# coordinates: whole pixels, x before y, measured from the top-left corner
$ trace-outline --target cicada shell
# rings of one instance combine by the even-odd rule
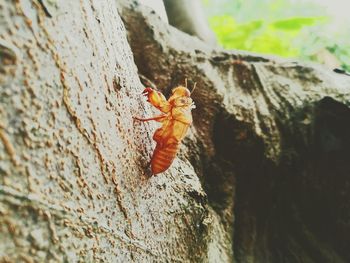
[[[156,146],[151,159],[151,166],[152,174],[158,174],[167,170],[171,165],[179,149],[181,142],[186,135],[189,128],[193,121],[191,112],[195,107],[193,100],[191,98],[191,92],[186,87],[178,86],[172,90],[172,94],[167,101],[165,97],[162,93],[150,88],[146,88],[143,93],[152,105],[162,112],[162,115],[144,119],[135,117],[135,119],[142,121],[157,121],[161,123],[161,127],[156,130],[152,138],[156,141]]]

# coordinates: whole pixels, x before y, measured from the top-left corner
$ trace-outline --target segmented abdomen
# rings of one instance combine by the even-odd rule
[[[179,147],[179,144],[173,143],[161,148],[158,143],[154,151],[151,162],[151,169],[153,174],[157,174],[167,170],[172,163],[175,157]]]

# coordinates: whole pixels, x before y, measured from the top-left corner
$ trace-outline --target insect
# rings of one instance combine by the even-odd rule
[[[144,118],[134,117],[136,120],[145,122],[154,120],[162,123],[161,127],[156,130],[153,136],[153,140],[157,143],[151,159],[151,170],[153,175],[166,171],[172,163],[180,146],[181,141],[185,136],[192,122],[192,117],[191,110],[195,108],[195,105],[190,96],[196,87],[196,83],[195,83],[191,93],[187,88],[187,79],[186,82],[186,87],[178,86],[172,89],[172,94],[167,101],[165,97],[162,93],[151,88],[147,88],[143,91],[143,95],[147,97],[147,101],[163,113],[162,114],[151,118]]]

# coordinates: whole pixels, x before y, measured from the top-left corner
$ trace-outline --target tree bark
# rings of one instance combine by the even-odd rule
[[[171,169],[160,176],[149,178],[146,172],[154,144],[151,138],[156,126],[152,124],[133,123],[132,116],[145,114],[152,115],[151,108],[141,96],[142,89],[123,25],[118,14],[115,1],[33,1],[24,0],[2,2],[0,8],[1,29],[0,34],[1,75],[0,114],[0,214],[0,259],[4,262],[181,262],[200,260],[206,254],[209,213],[205,203],[205,195],[190,163],[178,158]]]
[[[0,180],[0,260],[7,262],[233,262],[348,262],[350,257],[346,246],[349,242],[349,148],[349,78],[312,65],[249,54],[213,49],[197,39],[184,34],[162,22],[151,10],[127,1],[67,1],[22,0],[0,3]],[[154,83],[165,93],[188,77],[190,85],[197,81],[198,88],[192,95],[197,105],[194,115],[194,124],[170,170],[155,177],[149,177],[147,165],[155,145],[151,137],[156,128],[155,124],[134,122],[132,116],[153,116],[154,112],[141,96],[142,88],[138,73]],[[128,31],[127,41],[124,23]]]
[[[183,0],[163,0],[167,15],[168,16],[169,24],[175,27],[184,32],[197,37],[207,43],[213,46],[217,46],[217,41],[214,32],[210,29],[209,24],[205,16],[202,5],[201,0],[193,0],[189,1]]]
[[[186,141],[186,153],[203,185],[208,197],[209,205],[229,236],[222,236],[221,242],[232,248],[229,261],[246,262],[350,262],[350,254],[346,246],[350,241],[350,193],[349,189],[350,181],[350,108],[350,77],[335,73],[321,66],[243,52],[212,49],[197,39],[182,33],[162,23],[150,10],[123,0],[119,4],[122,18],[128,31],[129,40],[139,72],[166,93],[173,87],[188,78],[190,84],[197,82],[197,89],[192,95],[198,108],[194,111],[194,126],[191,134]],[[216,262],[211,257],[209,262]]]

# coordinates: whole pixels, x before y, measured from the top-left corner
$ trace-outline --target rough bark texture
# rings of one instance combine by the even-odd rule
[[[349,78],[313,66],[252,55],[210,49],[202,42],[166,25],[149,9],[122,1],[43,1],[20,0],[0,3],[0,241],[0,260],[8,262],[233,262],[310,262],[349,262],[350,256],[347,246],[350,241],[350,165],[350,139]],[[150,79],[165,93],[188,77],[191,83],[198,81],[198,87],[193,95],[197,108],[194,112],[194,124],[175,162],[168,171],[156,177],[148,178],[147,167],[154,144],[151,137],[157,125],[132,122],[132,115],[150,116],[155,114],[140,95],[142,88],[133,57],[140,73]],[[129,42],[116,6],[117,4],[129,34]]]
[[[143,88],[139,80],[131,51],[127,42],[125,30],[117,12],[116,1],[57,1],[55,6],[49,1],[36,1],[22,0],[0,2],[1,39],[0,48],[1,61],[0,164],[0,259],[4,262],[172,262],[198,261],[206,257],[209,215],[205,203],[205,195],[190,163],[184,159],[178,158],[170,170],[160,176],[150,178],[144,173],[154,145],[151,137],[156,125],[133,123],[132,115],[153,114],[150,108],[140,95]]]
[[[231,236],[223,236],[221,242],[231,247],[236,262],[350,262],[350,254],[347,247],[350,242],[350,108],[350,78],[330,71],[319,66],[245,53],[211,49],[197,39],[184,34],[162,23],[152,11],[135,4],[120,4],[120,11],[129,35],[129,40],[139,72],[155,83],[166,94],[175,84],[182,83],[186,76],[192,83],[197,82],[198,87],[193,96],[198,108],[194,112],[194,122],[193,134],[186,140],[187,154],[208,195],[209,205],[213,208],[225,230]]]

